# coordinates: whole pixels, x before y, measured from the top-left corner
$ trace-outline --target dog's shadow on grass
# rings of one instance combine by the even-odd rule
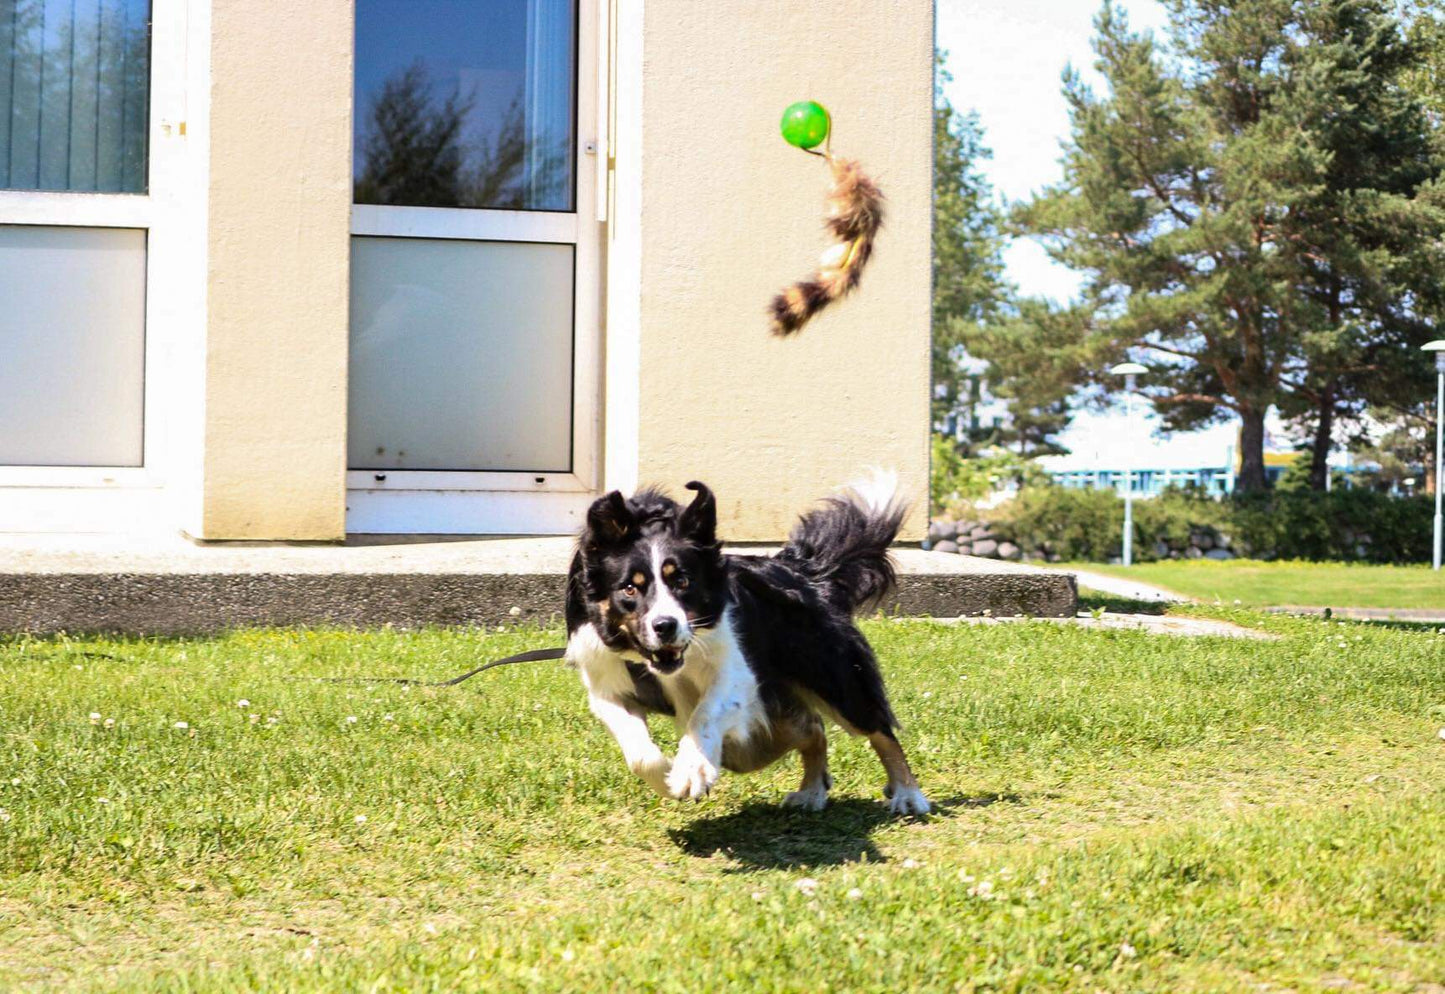
[[[879,863],[888,861],[871,837],[882,826],[904,821],[922,821],[952,817],[961,810],[984,807],[997,803],[1019,803],[1023,799],[1017,794],[981,794],[936,800],[933,814],[921,819],[899,819],[881,801],[852,798],[833,800],[822,812],[804,812],[769,803],[753,802],[730,814],[700,818],[685,827],[669,830],[669,835],[684,852],[701,858],[723,855],[738,864],[734,872],[866,862]]]

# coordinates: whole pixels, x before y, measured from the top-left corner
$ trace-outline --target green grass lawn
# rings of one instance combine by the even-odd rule
[[[922,821],[887,818],[872,750],[834,733],[834,803],[817,815],[779,809],[776,802],[797,783],[796,761],[750,777],[726,776],[704,804],[661,802],[626,771],[605,731],[588,714],[576,676],[551,662],[504,668],[452,689],[324,683],[312,676],[362,674],[449,676],[486,657],[553,643],[557,633],[248,632],[199,641],[10,641],[0,649],[0,989],[69,991],[822,990],[1435,991],[1445,974],[1445,656],[1445,635],[1225,612],[1280,636],[1276,641],[1190,640],[1035,623],[968,628],[913,621],[867,623],[887,670],[915,769],[940,812]]]
[[[1394,566],[1336,563],[1188,560],[1136,564],[1130,567],[1086,563],[1074,564],[1079,569],[1131,578],[1201,600],[1262,607],[1287,605],[1328,607],[1445,608],[1445,572],[1436,572],[1425,566]]]

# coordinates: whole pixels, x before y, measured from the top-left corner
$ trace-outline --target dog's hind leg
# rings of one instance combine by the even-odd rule
[[[832,778],[828,772],[827,753],[828,746],[825,728],[820,720],[812,718],[808,732],[797,747],[801,755],[803,767],[803,778],[799,789],[786,795],[783,802],[785,806],[796,807],[811,811],[819,811],[825,807],[832,784]]]
[[[927,814],[931,809],[930,803],[921,790],[912,772],[902,748],[890,730],[870,733],[868,738],[884,767],[888,777],[884,793],[889,802],[890,811],[896,814],[911,815]]]

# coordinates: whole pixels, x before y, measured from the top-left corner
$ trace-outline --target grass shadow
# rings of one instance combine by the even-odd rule
[[[671,838],[686,854],[706,858],[721,854],[738,864],[729,872],[751,872],[759,870],[841,865],[858,862],[882,863],[888,861],[871,838],[880,827],[902,820],[890,813],[882,801],[848,798],[831,801],[822,812],[807,812],[755,801],[730,814],[698,819],[685,827],[668,831]],[[954,815],[958,810],[984,807],[997,803],[1021,803],[1020,795],[987,793],[936,800],[933,814],[909,821],[923,821]]]
[[[1101,609],[1113,613],[1130,614],[1165,615],[1171,606],[1168,602],[1133,599],[1091,590],[1080,589],[1078,597],[1078,610],[1089,612]]]

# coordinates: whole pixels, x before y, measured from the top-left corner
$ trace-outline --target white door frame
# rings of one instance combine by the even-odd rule
[[[166,292],[157,292],[168,253],[156,245],[169,234],[166,228],[176,192],[176,177],[184,168],[184,143],[187,0],[150,0],[151,21],[147,137],[147,192],[142,194],[53,191],[0,190],[0,225],[22,225],[143,230],[146,234],[146,281],[142,461],[141,466],[0,466],[0,531],[123,531],[165,526],[167,509],[160,498],[166,477],[170,404],[169,379],[161,370],[172,351],[171,303]]]
[[[606,38],[606,0],[578,0],[576,43],[575,211],[560,212],[352,205],[351,236],[371,236],[531,242],[574,245],[574,294],[572,467],[569,473],[423,471],[379,469],[347,470],[347,533],[485,534],[557,534],[577,531],[600,482],[601,406],[601,234],[598,179],[605,184],[606,164],[599,153],[599,82],[603,68],[599,38]]]

